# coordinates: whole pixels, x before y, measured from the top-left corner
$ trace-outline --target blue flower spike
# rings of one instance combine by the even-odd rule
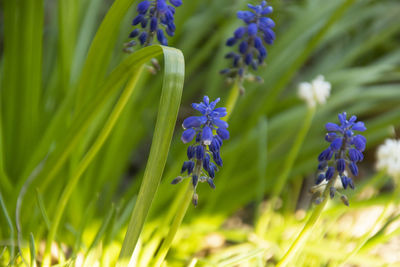
[[[228,123],[220,119],[228,115],[225,107],[215,107],[220,100],[218,97],[215,101],[210,101],[208,96],[204,96],[202,103],[193,103],[192,107],[201,113],[201,116],[191,116],[185,119],[182,125],[184,129],[181,139],[184,144],[192,143],[187,149],[187,156],[188,160],[183,163],[181,174],[187,173],[187,176],[179,176],[172,181],[171,184],[176,184],[180,182],[185,178],[191,177],[192,184],[194,191],[192,202],[196,207],[198,203],[198,197],[196,189],[199,182],[207,182],[212,189],[215,189],[214,179],[216,171],[218,171],[218,166],[222,167],[223,163],[220,154],[220,150],[224,140],[229,139]]]
[[[332,183],[332,188],[329,189],[331,198],[333,198],[339,187],[345,189],[349,187],[354,190],[354,185],[353,181],[348,174],[349,173],[353,176],[358,176],[359,171],[358,170],[357,163],[362,161],[364,157],[363,152],[366,147],[366,138],[359,134],[354,133],[356,132],[362,132],[366,130],[364,123],[360,121],[357,122],[357,116],[351,116],[348,120],[346,112],[342,112],[338,117],[340,124],[328,123],[324,126],[328,132],[325,137],[325,140],[330,143],[329,147],[320,153],[318,157],[319,164],[318,166],[319,174],[316,182],[317,186],[325,186],[332,178],[335,179]],[[348,205],[348,201],[346,196],[342,195],[341,198],[344,204]],[[336,181],[336,180],[339,176],[341,181]]]
[[[176,27],[174,21],[175,8],[182,5],[182,0],[154,0],[152,1],[146,0],[141,2],[137,6],[137,11],[138,15],[132,20],[132,25],[137,27],[130,33],[129,38],[137,39],[126,43],[124,51],[128,52],[132,52],[132,47],[136,45],[138,41],[143,46],[151,46],[155,38],[162,45],[168,45],[168,41],[166,36],[174,36]]]
[[[225,58],[230,59],[232,63],[231,67],[221,70],[221,74],[226,75],[229,79],[239,78],[240,82],[245,78],[250,81],[257,81],[262,82],[262,78],[249,73],[249,69],[257,70],[260,65],[263,64],[267,54],[266,44],[271,45],[275,39],[275,34],[272,29],[275,25],[274,21],[267,16],[273,11],[272,6],[268,6],[266,1],[262,1],[260,5],[254,5],[248,4],[249,11],[237,11],[237,17],[244,22],[245,25],[237,28],[234,32],[233,36],[226,41],[226,45],[230,47],[237,46],[237,51],[226,53]]]

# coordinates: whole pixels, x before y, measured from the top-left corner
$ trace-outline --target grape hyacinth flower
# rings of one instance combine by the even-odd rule
[[[330,95],[331,88],[331,84],[325,80],[323,75],[318,75],[311,83],[305,82],[300,83],[299,85],[298,92],[298,96],[302,99],[306,101],[307,105],[309,108],[313,108],[318,104],[322,105],[325,104],[327,99]]]
[[[194,190],[193,199],[193,204],[196,206],[198,202],[198,196],[196,193],[196,188],[199,182],[207,182],[211,188],[215,188],[214,180],[216,171],[218,171],[218,166],[222,166],[223,163],[220,154],[220,149],[224,140],[229,139],[228,123],[220,119],[228,114],[225,107],[220,107],[216,108],[216,104],[221,100],[218,98],[210,103],[209,96],[204,96],[201,104],[193,103],[192,107],[203,115],[201,116],[192,116],[185,119],[182,125],[185,130],[182,134],[181,139],[184,144],[194,141],[187,149],[187,156],[188,160],[183,163],[181,173],[188,173],[186,177],[179,176],[170,183],[177,184],[185,178],[191,177],[192,183]]]
[[[362,152],[365,150],[366,144],[366,140],[364,136],[354,133],[354,131],[362,132],[366,130],[364,123],[360,121],[356,122],[357,118],[356,116],[351,116],[348,121],[346,111],[338,115],[340,125],[333,123],[328,123],[324,126],[328,132],[326,135],[325,140],[330,143],[330,146],[321,153],[318,157],[319,164],[317,169],[320,171],[316,183],[318,185],[325,181],[329,182],[333,177],[335,180],[340,176],[341,183],[344,189],[348,187],[354,189],[354,185],[353,180],[349,177],[348,173],[350,173],[354,176],[358,176],[358,171],[357,162],[362,161],[364,157]],[[330,194],[333,199],[336,192],[335,186],[330,187]],[[335,181],[331,185],[335,185]]]
[[[148,46],[152,44],[155,36],[161,45],[168,45],[168,41],[166,37],[165,33],[169,36],[173,36],[176,28],[174,21],[175,7],[182,5],[182,0],[169,0],[170,4],[167,3],[167,0],[154,0],[152,1],[146,0],[139,3],[137,7],[138,15],[133,20],[131,25],[135,26],[139,25],[140,27],[133,30],[128,37],[132,38],[136,38],[142,46]],[[125,44],[127,48],[131,48],[132,46],[136,45],[136,41],[132,39],[129,43]]]
[[[400,140],[391,139],[387,139],[383,145],[379,146],[377,153],[377,162],[376,166],[378,170],[384,170],[391,176],[396,180],[400,179]]]
[[[262,1],[260,5],[254,5],[248,4],[250,10],[237,12],[237,17],[245,23],[245,26],[241,26],[236,29],[233,36],[227,40],[226,45],[231,47],[237,45],[238,52],[230,52],[224,56],[232,61],[232,66],[229,68],[221,70],[221,74],[224,74],[231,78],[239,77],[240,81],[242,81],[244,77],[249,80],[257,80],[262,81],[261,77],[255,77],[247,72],[250,66],[253,70],[257,70],[259,65],[262,64],[267,56],[267,52],[265,44],[271,45],[275,38],[275,34],[272,29],[275,25],[274,21],[267,16],[273,11],[272,6],[268,6],[266,1]]]

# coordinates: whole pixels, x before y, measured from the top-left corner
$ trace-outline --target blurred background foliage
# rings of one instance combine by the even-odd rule
[[[338,266],[367,233],[369,238],[357,254],[348,259],[348,263],[357,266],[392,266],[400,263],[398,253],[400,244],[398,201],[389,197],[394,185],[386,174],[374,171],[375,149],[385,138],[395,137],[400,123],[400,3],[396,0],[316,0],[288,1],[270,0],[268,4],[274,7],[272,17],[276,23],[276,42],[269,47],[266,65],[256,72],[264,79],[264,84],[244,83],[246,91],[240,98],[230,119],[231,138],[222,149],[224,163],[215,180],[216,191],[205,185],[198,186],[199,206],[190,208],[166,258],[166,266],[273,266],[283,255],[302,227],[311,206],[311,196],[307,190],[314,184],[318,153],[326,146],[324,139],[324,123],[336,120],[336,114],[343,111],[356,115],[368,126],[365,135],[368,140],[366,158],[360,165],[361,174],[355,181],[357,189],[349,194],[350,208],[337,201],[331,201],[320,222],[296,259],[296,266]],[[112,2],[96,0],[40,1],[9,3],[3,0],[1,4],[1,122],[0,187],[2,208],[0,235],[0,262],[5,265],[10,259],[10,252],[19,231],[22,254],[29,259],[30,232],[40,261],[49,226],[57,208],[56,203],[72,172],[95,139],[119,95],[116,91],[110,95],[105,106],[96,112],[95,119],[77,141],[77,145],[52,180],[40,176],[42,160],[57,150],[57,142],[99,91],[98,85],[127,55],[121,51],[130,31],[137,1],[123,1],[129,9],[103,38],[114,39],[103,48],[95,65],[84,67],[89,47]],[[69,201],[54,244],[54,263],[84,262],[88,267],[96,263],[109,267],[115,263],[144,172],[153,134],[163,76],[144,71],[138,85],[142,90],[135,91],[108,138],[81,178]],[[185,117],[192,114],[190,103],[199,102],[204,93],[212,98],[221,97],[223,106],[231,87],[218,72],[227,66],[225,42],[240,22],[236,17],[236,11],[246,9],[247,0],[186,0],[176,13],[176,35],[168,42],[183,52],[185,59],[185,82],[181,106],[171,147],[163,177],[135,253],[136,266],[149,266],[167,232],[185,190],[185,185],[171,186],[170,182],[178,175],[185,156],[185,146],[180,142],[181,124]],[[308,133],[282,192],[277,207],[269,208],[269,200],[290,149],[304,121],[308,107],[297,98],[297,85],[322,73],[332,85],[331,96],[327,104],[318,108]],[[390,209],[374,232],[368,233],[387,203]],[[20,218],[15,216],[21,189],[26,190]],[[58,113],[62,118],[49,135],[44,135]],[[86,71],[94,73],[86,83],[80,83]],[[22,5],[16,18],[9,15],[17,5]],[[28,181],[35,169],[40,174],[32,184]],[[17,257],[15,263],[23,264],[22,258]],[[45,149],[37,153],[38,146]],[[19,228],[14,226],[19,219]]]

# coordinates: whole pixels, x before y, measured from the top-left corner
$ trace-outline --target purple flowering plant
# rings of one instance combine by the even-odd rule
[[[125,45],[129,48],[136,45],[136,38],[142,46],[148,46],[153,44],[155,36],[161,45],[168,45],[168,41],[166,35],[173,37],[176,29],[174,21],[175,7],[178,7],[182,5],[182,0],[154,0],[152,1],[147,0],[140,2],[137,6],[137,11],[138,15],[132,20],[132,25],[137,27],[130,33],[129,37],[134,39]]]
[[[197,206],[198,198],[196,192],[196,188],[199,182],[207,182],[211,188],[215,188],[214,180],[216,171],[218,171],[218,166],[222,167],[223,163],[220,154],[220,149],[224,140],[229,139],[228,123],[220,118],[227,116],[227,112],[225,107],[215,107],[220,100],[220,98],[210,102],[209,97],[204,95],[202,103],[193,103],[192,107],[201,113],[201,116],[190,116],[183,121],[182,127],[185,129],[181,137],[182,142],[186,144],[195,141],[187,149],[187,156],[188,160],[183,163],[181,173],[188,173],[186,177],[179,176],[172,181],[172,184],[177,184],[185,178],[191,177],[192,183],[194,189],[193,200],[193,204]]]
[[[357,116],[352,116],[347,120],[347,112],[338,114],[339,124],[329,122],[324,126],[328,132],[325,137],[325,140],[330,143],[329,147],[320,153],[318,157],[319,164],[318,169],[320,172],[316,181],[317,186],[324,181],[328,183],[332,178],[336,180],[337,174],[340,178],[341,184],[344,189],[348,187],[354,189],[354,183],[352,179],[348,174],[349,172],[354,176],[358,176],[359,171],[358,170],[357,163],[362,161],[364,159],[363,152],[366,147],[366,138],[362,135],[354,133],[356,132],[362,132],[367,129],[362,121],[357,121]],[[330,194],[333,199],[336,189],[333,185],[330,190]]]
[[[231,37],[226,41],[226,45],[230,47],[237,46],[237,51],[233,51],[226,54],[224,57],[231,60],[231,67],[221,70],[221,74],[226,75],[231,78],[238,77],[241,81],[244,78],[251,80],[255,77],[249,73],[249,68],[257,70],[259,65],[263,64],[264,61],[267,56],[266,44],[271,45],[275,39],[275,34],[272,29],[275,25],[274,21],[267,16],[274,10],[271,6],[267,5],[267,1],[262,1],[260,5],[247,5],[250,10],[242,11],[237,11],[237,17],[244,22],[245,25],[238,27],[234,32],[233,37]],[[260,81],[263,80],[257,76],[256,79]]]

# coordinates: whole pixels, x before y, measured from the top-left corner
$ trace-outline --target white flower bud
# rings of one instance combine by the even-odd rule
[[[377,153],[377,159],[376,168],[379,170],[386,170],[387,174],[396,178],[400,178],[400,140],[391,139],[387,139],[383,145],[379,146]]]
[[[300,83],[298,89],[298,94],[299,98],[305,100],[309,108],[315,107],[317,103],[321,105],[326,103],[327,98],[330,96],[331,84],[325,80],[323,75],[319,75],[310,83],[304,82]]]

